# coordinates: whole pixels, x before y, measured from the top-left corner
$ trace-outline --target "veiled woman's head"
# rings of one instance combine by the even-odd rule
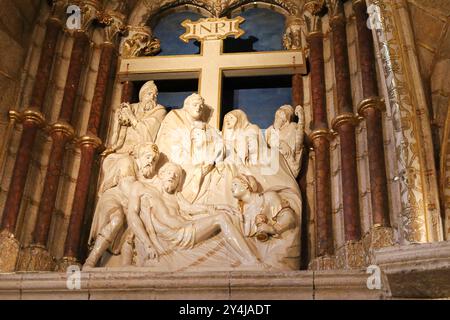
[[[236,109],[227,113],[224,118],[223,127],[223,131],[230,130],[235,130],[244,129],[250,125],[246,114],[242,110]]]

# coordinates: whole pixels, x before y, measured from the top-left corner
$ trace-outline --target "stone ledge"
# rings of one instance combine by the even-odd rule
[[[402,246],[397,246],[380,249],[375,251],[375,264],[381,268],[389,284],[391,294],[396,297],[411,298],[443,298],[450,297],[450,241],[443,242],[420,244],[413,244]]]
[[[122,271],[98,270],[81,273],[81,290],[68,290],[66,286],[67,277],[65,273],[22,273],[0,274],[0,299],[138,299],[199,300],[203,299],[214,300],[240,299],[257,300],[344,299],[377,299],[390,298],[385,290],[370,290],[366,288],[367,274],[361,271],[322,271],[265,272],[215,272],[193,273],[171,273],[151,272],[137,269],[133,271],[126,270]]]

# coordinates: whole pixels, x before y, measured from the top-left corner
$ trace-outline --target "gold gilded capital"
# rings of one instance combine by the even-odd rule
[[[8,115],[10,122],[21,122],[23,120],[23,116],[22,115],[19,111],[13,110],[9,110]]]
[[[26,110],[22,113],[23,122],[30,122],[35,124],[40,127],[41,127],[45,126],[46,121],[44,115],[39,111],[35,109],[31,108]]]
[[[384,101],[382,100],[378,97],[371,97],[360,102],[358,106],[358,114],[363,115],[364,115],[364,111],[369,108],[373,108],[377,109],[382,112],[386,111]]]
[[[59,122],[55,123],[51,126],[49,131],[50,135],[55,135],[53,134],[59,133],[63,134],[66,138],[71,139],[74,137],[75,131],[73,128],[69,123],[65,122]]]
[[[352,113],[347,112],[340,115],[333,119],[332,123],[332,127],[335,131],[336,130],[343,124],[348,123],[355,125],[359,124],[358,123],[358,118]]]
[[[101,146],[102,144],[102,140],[98,137],[94,135],[90,134],[87,134],[87,135],[80,137],[77,141],[77,142],[80,147],[87,146],[92,146],[95,148],[97,148]]]
[[[329,129],[323,128],[324,129],[319,129],[312,131],[309,137],[313,141],[316,139],[324,137],[325,138],[329,140],[332,138],[332,135]]]

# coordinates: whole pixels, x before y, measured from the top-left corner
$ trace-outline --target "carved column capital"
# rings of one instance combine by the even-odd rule
[[[123,35],[126,31],[126,27],[124,23],[125,17],[122,13],[107,12],[101,12],[98,17],[100,24],[104,26],[103,30],[104,38],[104,43],[114,43],[115,37],[119,35]]]
[[[49,133],[52,137],[58,134],[62,134],[65,138],[69,140],[73,138],[75,134],[75,130],[74,129],[69,123],[62,121],[54,123],[51,127],[50,126]]]
[[[72,34],[75,32],[79,32],[86,33],[91,26],[94,21],[98,19],[99,11],[102,5],[96,0],[86,0],[82,1],[81,0],[77,1],[70,2],[70,5],[77,5],[80,9],[80,24],[78,29],[68,29],[67,31]]]
[[[8,115],[10,121],[15,122],[21,122],[23,119],[22,113],[18,111],[14,110],[9,110]]]
[[[299,50],[303,48],[302,41],[302,30],[305,26],[305,22],[303,18],[298,17],[294,16],[290,16],[286,18],[286,25],[285,32],[283,38],[283,45],[286,50]]]
[[[318,1],[320,0],[310,0],[305,3],[304,9],[304,17],[306,24],[308,32],[308,37],[318,33],[322,34],[321,19],[320,15],[324,8],[324,0]]]
[[[330,19],[330,25],[333,29],[333,25],[339,23],[345,23],[345,14],[343,2],[342,0],[326,0],[326,2]]]
[[[22,118],[24,123],[27,122],[31,123],[37,126],[38,127],[44,127],[46,122],[45,117],[41,112],[33,108],[29,108],[22,113]]]
[[[94,135],[90,134],[87,134],[77,139],[77,143],[80,147],[87,146],[91,146],[96,149],[97,148],[99,148],[102,144],[102,140],[98,137]]]
[[[327,140],[331,140],[332,136],[332,132],[328,129],[322,128],[324,129],[319,129],[315,130],[310,133],[309,138],[313,141],[319,138],[326,138]]]
[[[365,110],[369,108],[373,108],[378,110],[383,113],[386,109],[386,107],[383,100],[378,97],[370,97],[372,98],[365,99],[360,102],[357,109],[358,109],[358,113],[362,116],[364,115]]]
[[[152,30],[148,27],[144,26],[128,26],[127,28],[128,32],[128,36],[124,41],[122,45],[122,57],[126,59],[135,57],[144,56],[150,56],[155,55],[160,52],[161,49],[159,40],[153,36]]]
[[[355,126],[357,125],[359,121],[357,117],[352,113],[345,112],[336,117],[332,120],[332,126],[333,130],[337,131],[337,130],[341,125],[345,123],[349,123]]]
[[[63,21],[64,21],[66,16],[66,11],[68,4],[68,0],[54,0],[52,1],[51,2],[51,13],[49,18],[49,22],[50,20],[60,24],[63,25]]]

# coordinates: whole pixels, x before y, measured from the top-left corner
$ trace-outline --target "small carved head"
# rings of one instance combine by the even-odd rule
[[[232,187],[231,185],[233,197],[240,200],[241,199],[246,195],[250,193],[254,193],[257,192],[258,186],[256,179],[254,177],[242,174],[235,176],[232,180]]]
[[[161,167],[158,173],[158,177],[160,178],[162,185],[163,189],[167,192],[171,194],[175,192],[179,186],[183,173],[183,169],[177,164],[170,162],[168,162]]]
[[[205,108],[204,107],[204,100],[199,94],[195,93],[185,99],[183,109],[191,116],[193,120],[199,121],[203,120],[204,112]]]
[[[139,99],[144,108],[145,112],[146,111],[153,109],[157,105],[156,101],[158,94],[158,89],[154,82],[155,81],[147,81],[142,87],[139,93]]]
[[[150,178],[155,172],[156,166],[158,162],[160,154],[157,145],[153,143],[144,143],[136,146],[133,152],[133,155],[136,161],[139,170],[145,178]]]
[[[286,123],[288,123],[292,122],[294,114],[294,110],[292,106],[288,105],[284,105],[279,108],[275,114],[274,127],[275,129],[279,129],[283,127]]]

